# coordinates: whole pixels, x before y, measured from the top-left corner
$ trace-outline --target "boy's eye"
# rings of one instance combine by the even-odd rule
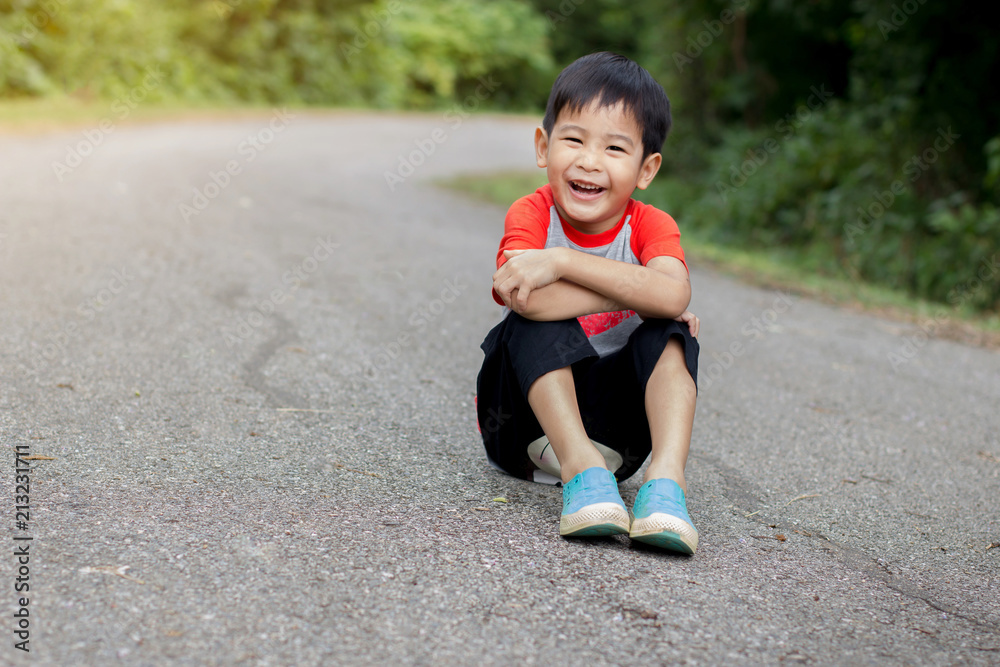
[[[618,146],[609,146],[609,150],[616,151],[625,152],[624,149]]]
[[[567,141],[582,144],[582,142],[580,139],[573,137],[567,137],[566,139]]]

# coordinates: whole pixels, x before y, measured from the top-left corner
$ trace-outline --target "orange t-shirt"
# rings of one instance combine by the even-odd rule
[[[505,229],[497,255],[497,268],[507,260],[503,255],[504,250],[567,247],[589,254],[645,266],[655,256],[668,256],[677,258],[687,267],[680,241],[680,232],[676,223],[670,215],[652,206],[630,199],[622,218],[613,228],[599,234],[584,234],[563,221],[557,212],[550,185],[545,185],[531,194],[517,200],[509,209],[505,219]],[[619,347],[627,336],[641,321],[631,310],[612,313],[597,313],[577,318],[599,353],[604,349]],[[493,298],[499,305],[504,303],[494,291]]]

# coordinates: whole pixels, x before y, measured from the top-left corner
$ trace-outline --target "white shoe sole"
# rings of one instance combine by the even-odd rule
[[[571,515],[563,515],[560,520],[560,536],[599,536],[617,534],[627,534],[629,530],[629,519],[628,512],[621,505],[611,502],[589,504]]]
[[[641,519],[633,519],[629,533],[629,538],[666,549],[692,554],[696,551],[698,544],[698,532],[693,526],[682,519],[665,513],[654,513],[649,516]]]
[[[561,469],[559,461],[546,436],[542,436],[528,445],[527,452],[530,460],[541,470],[557,478],[561,477]],[[604,445],[591,440],[592,443],[604,457],[607,469],[613,472],[617,471],[623,464],[623,457],[616,451]]]

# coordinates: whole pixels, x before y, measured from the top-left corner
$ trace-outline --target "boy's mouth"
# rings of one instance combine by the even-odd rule
[[[582,199],[597,199],[605,190],[605,188],[581,181],[570,181],[569,184],[570,188],[576,197]]]

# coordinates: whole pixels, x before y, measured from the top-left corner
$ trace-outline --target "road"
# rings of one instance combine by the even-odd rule
[[[702,319],[701,389],[688,476],[691,515],[700,531],[700,548],[688,559],[616,539],[565,541],[557,535],[561,490],[509,478],[488,467],[476,431],[473,402],[481,339],[500,316],[488,288],[504,211],[434,187],[443,175],[532,167],[531,120],[453,115],[290,114],[275,110],[256,117],[100,126],[0,139],[0,445],[9,450],[3,472],[6,554],[29,545],[27,592],[14,592],[22,565],[13,554],[5,559],[1,665],[343,665],[811,664],[998,664],[1000,657],[1000,527],[1000,354],[927,337],[920,327],[838,309],[782,292],[750,287],[701,267],[693,257],[694,310]],[[29,458],[29,497],[15,500],[15,450]],[[30,654],[14,648],[26,608]],[[640,485],[638,476],[621,485],[628,504]],[[17,527],[16,503],[30,506],[30,520]]]

